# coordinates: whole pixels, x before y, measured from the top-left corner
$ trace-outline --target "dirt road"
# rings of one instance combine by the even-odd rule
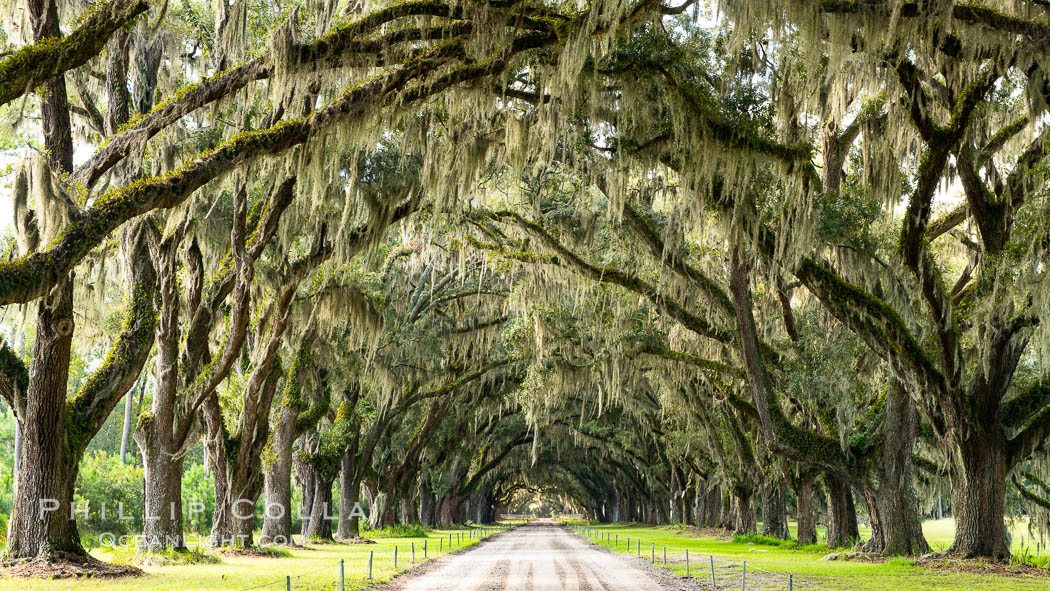
[[[610,553],[597,547],[560,525],[540,522],[502,533],[465,552],[442,559],[399,578],[385,589],[404,591],[568,590],[575,591],[664,591],[674,589],[701,589],[694,582],[682,580],[649,568],[640,561]]]

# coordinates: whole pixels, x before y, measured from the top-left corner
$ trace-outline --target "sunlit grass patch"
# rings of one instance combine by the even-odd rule
[[[347,589],[362,589],[372,584],[390,580],[393,576],[431,559],[468,548],[480,540],[470,538],[468,529],[450,529],[426,530],[427,538],[405,537],[377,538],[375,544],[307,544],[305,548],[279,548],[287,557],[276,560],[268,557],[240,555],[220,555],[217,563],[187,563],[146,564],[141,567],[147,574],[142,577],[91,581],[92,591],[235,591],[260,585],[271,585],[273,589],[284,589],[286,577],[290,577],[294,591],[332,591],[336,589],[342,560]],[[72,580],[0,579],[0,591],[81,591],[84,582]],[[91,553],[102,561],[113,562],[117,554],[97,548]],[[196,538],[188,538],[187,542],[196,552]],[[372,580],[367,579],[370,556],[372,564]],[[394,547],[398,554],[396,569],[394,563]]]
[[[759,536],[735,536],[717,535],[679,526],[646,527],[635,524],[592,525],[590,540],[611,550],[626,554],[629,540],[631,556],[655,560],[656,565],[684,576],[686,552],[689,551],[690,575],[708,580],[713,562],[717,581],[740,589],[743,564],[749,569],[748,589],[787,588],[787,574],[801,584],[794,588],[803,588],[808,583],[836,591],[901,591],[913,589],[956,591],[976,589],[1033,591],[1050,589],[1050,571],[1011,568],[1007,564],[984,572],[979,569],[924,568],[908,557],[857,561],[847,560],[825,561],[820,559],[833,551],[822,545],[798,547],[796,543]],[[945,528],[944,520],[931,523],[931,532],[926,534],[931,544],[951,543],[952,529]],[[1028,565],[1031,558],[1015,554],[1015,560]],[[665,548],[669,564],[662,564]]]

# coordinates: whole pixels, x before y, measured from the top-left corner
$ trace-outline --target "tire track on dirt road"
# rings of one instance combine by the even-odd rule
[[[588,542],[560,524],[542,521],[499,534],[461,553],[439,559],[430,565],[405,574],[380,588],[386,591],[490,591],[501,590],[562,591],[660,591],[706,589],[700,581],[679,578],[649,567],[640,561],[614,554]]]

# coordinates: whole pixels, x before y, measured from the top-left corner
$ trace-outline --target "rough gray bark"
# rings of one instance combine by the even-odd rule
[[[700,526],[711,527],[722,529],[729,529],[732,525],[731,521],[728,517],[729,513],[726,506],[725,497],[721,487],[717,485],[713,485],[706,489],[702,496],[703,498],[703,512]]]
[[[125,311],[124,327],[111,348],[106,360],[88,379],[77,393],[67,401],[66,389],[73,329],[73,293],[71,280],[50,293],[38,310],[36,349],[29,373],[26,402],[21,420],[24,430],[20,460],[20,484],[14,501],[9,524],[8,555],[13,558],[38,558],[49,560],[69,555],[86,555],[80,544],[75,520],[70,514],[79,462],[90,441],[137,378],[152,346],[154,319],[153,299],[156,291],[156,277],[150,260],[145,232],[133,227],[124,233],[121,248],[131,285],[129,303]],[[40,513],[41,499],[49,499],[56,503],[55,511]]]
[[[762,516],[763,524],[762,535],[780,539],[790,539],[786,510],[786,495],[782,480],[771,481],[767,481],[761,486]]]
[[[369,528],[374,529],[382,527],[381,523],[384,516],[387,512],[387,506],[389,502],[385,492],[377,492],[371,500],[369,514]]]
[[[232,508],[225,501],[228,496],[229,485],[225,450],[222,449],[218,422],[222,420],[221,410],[216,399],[209,395],[202,406],[201,414],[205,417],[206,431],[204,443],[212,472],[215,503],[211,530],[208,541],[209,546],[224,546],[233,545],[236,541],[233,537]]]
[[[302,534],[304,541],[334,541],[331,518],[334,513],[334,508],[332,496],[332,487],[335,475],[327,475],[318,470],[312,463],[295,460],[296,477],[303,491],[302,502]]]
[[[831,473],[825,473],[824,480],[828,498],[830,524],[829,522],[827,545],[831,548],[846,547],[851,546],[860,537],[853,496],[850,485]]]
[[[70,457],[70,451],[65,444],[67,440],[65,404],[67,379],[73,331],[73,289],[71,280],[63,283],[41,302],[36,322],[36,346],[31,366],[20,458],[19,486],[14,500],[8,528],[8,556],[15,558],[34,558],[41,554],[45,559],[59,558],[64,554],[84,555],[75,523],[70,517],[68,509],[73,499],[73,486],[79,457]],[[58,502],[57,510],[38,516],[40,499],[52,499]]]
[[[672,468],[671,473],[671,481],[670,518],[669,516],[670,523],[683,523],[684,519],[683,516],[685,512],[683,507],[684,499],[684,491],[679,479],[679,475],[678,471]]]
[[[952,477],[952,511],[956,524],[956,536],[949,552],[962,558],[983,557],[1004,558],[1010,556],[1009,536],[1005,523],[1005,498],[1006,476],[1009,464],[1007,459],[1001,429],[990,433],[976,426],[972,432],[958,437],[960,452],[949,466]]]
[[[358,537],[360,533],[359,516],[352,515],[353,509],[360,501],[361,483],[355,464],[356,446],[347,449],[344,453],[341,461],[340,482],[340,506],[337,539],[350,539]]]
[[[143,533],[138,545],[144,549],[156,550],[169,548],[176,549],[185,549],[183,529],[181,488],[184,457],[169,457],[164,461],[153,462],[148,467],[144,467],[144,510]],[[163,452],[151,449],[153,457],[163,457]]]
[[[303,395],[310,348],[317,332],[310,326],[300,342],[297,353],[284,384],[284,388],[280,403],[280,412],[269,444],[271,453],[264,474],[264,492],[265,506],[263,526],[260,541],[264,544],[287,544],[293,542],[291,481],[295,440],[314,426],[329,409],[329,396],[323,370],[318,390],[322,392],[321,399],[310,406]]]
[[[125,403],[120,452],[120,460],[122,464],[126,463],[127,454],[131,428],[131,420],[134,401],[134,395],[130,391],[125,397]]]
[[[13,459],[12,484],[13,488],[13,496],[17,496],[18,480],[20,458],[22,445],[22,429],[20,420],[16,419],[15,424]]]
[[[815,481],[816,474],[802,477],[795,491],[797,507],[797,540],[799,545],[808,545],[817,543],[816,522],[814,508]]]
[[[400,505],[399,520],[402,525],[410,525],[419,521],[417,500],[412,494],[408,493],[402,492],[399,499]]]
[[[757,521],[755,511],[753,504],[753,493],[750,491],[735,490],[733,494],[733,511],[734,515],[733,528],[734,534],[741,535],[751,535],[757,533]]]
[[[297,436],[295,424],[299,411],[288,404],[283,404],[277,424],[274,426],[272,444],[273,460],[266,468],[264,478],[264,491],[265,507],[263,524],[260,540],[260,544],[287,544],[292,542],[293,525],[292,520],[293,509],[291,505],[292,493],[291,486],[293,445]]]
[[[133,435],[142,453],[144,476],[144,526],[140,545],[143,549],[158,550],[184,547],[181,496],[183,450],[172,427],[177,420],[175,403],[178,389],[179,313],[179,284],[176,249],[178,237],[171,237],[162,244],[158,233],[152,239],[151,255],[158,271],[161,308],[156,329],[156,376],[154,393],[149,413],[141,418]]]
[[[452,495],[442,496],[439,502],[440,506],[439,513],[438,524],[442,526],[448,526],[458,523],[462,523],[466,520],[463,511],[463,505],[466,500],[462,495]]]
[[[435,512],[436,498],[431,487],[428,473],[424,471],[420,476],[420,482],[419,486],[420,496],[420,504],[419,521],[424,527],[429,527],[435,525]]]
[[[882,441],[878,463],[878,484],[870,491],[866,491],[865,496],[872,522],[872,536],[866,546],[867,550],[888,555],[922,555],[930,552],[930,547],[924,538],[918,500],[913,490],[912,467],[912,457],[917,418],[915,406],[911,397],[899,383],[894,383],[887,392],[884,417],[882,424]]]
[[[698,485],[696,480],[691,479],[686,488],[682,500],[684,521],[686,525],[694,526],[697,525],[697,512],[696,508],[698,496]]]

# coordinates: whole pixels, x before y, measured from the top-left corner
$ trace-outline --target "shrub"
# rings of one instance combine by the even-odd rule
[[[367,530],[367,537],[374,538],[398,538],[421,537],[426,537],[426,532],[420,523],[405,525],[394,525],[379,529]],[[362,519],[362,526],[366,525]]]
[[[109,546],[103,547],[102,552],[109,555],[111,563],[140,566],[156,566],[179,565],[208,564],[216,564],[221,562],[220,558],[197,549],[151,551],[142,552],[133,545],[128,546]]]
[[[192,464],[185,471],[183,475],[182,498],[184,521],[184,530],[199,534],[208,534],[210,530],[215,509],[214,496],[214,479],[206,470],[204,464]],[[201,503],[204,508],[202,512],[196,513],[191,518],[189,511],[192,503]]]
[[[774,546],[784,548],[793,549],[797,547],[797,542],[790,540],[783,540],[754,534],[746,535],[734,534],[732,542],[741,544],[762,545]]]
[[[87,454],[81,462],[75,490],[74,501],[79,509],[88,508],[87,518],[81,514],[77,516],[78,526],[87,542],[95,538],[92,534],[108,532],[118,535],[141,531],[143,514],[142,482],[144,477],[141,468],[121,463],[119,458],[99,449]]]
[[[1025,565],[1043,569],[1050,569],[1050,556],[1036,556],[1032,554],[1030,547],[1024,547],[1020,553],[1014,553],[1011,557],[1011,563],[1018,565]]]

